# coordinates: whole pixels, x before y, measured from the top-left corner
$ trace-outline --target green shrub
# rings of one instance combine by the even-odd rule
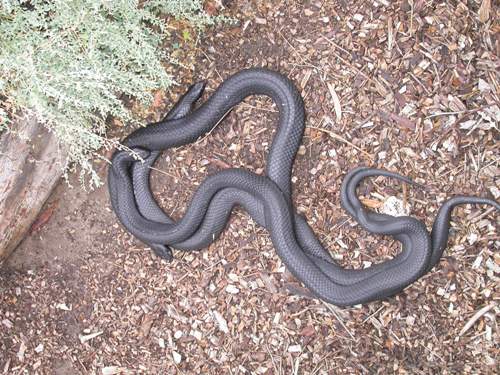
[[[82,181],[87,186],[94,187],[101,183],[92,166],[91,159],[101,147],[117,146],[106,135],[106,120],[109,115],[128,123],[138,122],[119,98],[122,94],[132,97],[144,104],[150,103],[152,90],[164,89],[173,84],[172,78],[165,71],[161,61],[169,61],[168,55],[159,48],[165,33],[165,21],[160,17],[162,13],[186,19],[199,28],[215,21],[202,11],[202,0],[155,0],[142,2],[131,0],[57,0],[50,1],[34,0],[27,1],[0,0],[0,127],[9,128],[9,120],[4,110],[6,102],[13,108],[31,112],[51,131],[55,134],[70,156],[64,171],[71,165],[79,167]],[[2,96],[6,99],[2,105]]]

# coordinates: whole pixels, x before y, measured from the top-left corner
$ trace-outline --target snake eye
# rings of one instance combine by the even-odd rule
[[[208,81],[205,80],[197,82],[190,87],[187,93],[190,97],[194,99],[193,103],[199,99],[203,93],[207,82]]]

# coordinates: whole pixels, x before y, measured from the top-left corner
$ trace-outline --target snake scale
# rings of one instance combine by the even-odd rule
[[[367,177],[380,176],[390,177],[414,185],[409,178],[384,170],[361,167],[350,171],[343,180],[340,194],[342,207],[367,231],[374,234],[391,236],[402,244],[402,251],[394,258],[364,269],[346,269],[338,265],[317,238],[304,217],[295,212],[291,199],[291,176],[294,160],[302,139],[305,125],[305,117],[303,101],[294,84],[286,77],[269,69],[253,68],[240,71],[223,82],[207,101],[195,108],[195,104],[204,91],[204,82],[193,85],[163,120],[133,131],[122,143],[137,153],[144,161],[139,161],[127,150],[117,150],[113,156],[108,181],[112,206],[119,219],[129,232],[148,245],[162,258],[172,260],[172,248],[189,251],[204,248],[217,239],[223,230],[235,205],[243,207],[256,222],[267,229],[277,253],[291,273],[318,297],[335,305],[346,306],[382,299],[397,293],[426,273],[439,261],[447,244],[451,213],[455,206],[468,203],[493,205],[500,210],[500,203],[486,198],[458,196],[447,200],[439,210],[430,234],[421,221],[409,216],[395,217],[374,212],[363,207],[356,193],[357,186]],[[196,190],[182,218],[175,222],[159,207],[152,194],[149,183],[150,168],[163,150],[191,143],[208,133],[233,107],[252,94],[270,96],[279,109],[279,123],[268,154],[265,175],[259,175],[243,169],[225,169],[207,177]]]

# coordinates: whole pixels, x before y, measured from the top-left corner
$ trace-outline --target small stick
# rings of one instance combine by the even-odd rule
[[[432,114],[426,117],[425,119],[429,119],[440,116],[455,115],[457,114],[474,113],[482,110],[499,104],[500,103],[493,103],[491,104],[485,105],[480,107],[461,111],[440,112]]]
[[[458,336],[461,336],[467,332],[482,316],[492,309],[496,305],[493,303],[489,305],[487,305],[474,314],[471,318],[464,326],[460,332]]]
[[[326,302],[322,301],[325,306],[333,313],[337,320],[349,335],[352,339],[352,340],[356,341],[355,337],[354,336],[347,327],[337,313],[335,309],[337,308],[333,306]]]
[[[359,151],[372,160],[374,159],[374,157],[365,151],[360,148],[341,136],[329,130],[323,128],[311,126],[309,126],[309,128],[317,130],[323,132],[327,134],[332,138],[345,143],[346,144],[354,148]]]

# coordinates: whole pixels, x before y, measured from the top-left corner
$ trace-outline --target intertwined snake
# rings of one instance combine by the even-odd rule
[[[224,228],[234,205],[242,206],[257,222],[268,230],[277,253],[291,272],[318,297],[336,305],[351,305],[381,299],[397,293],[427,272],[438,262],[447,244],[451,211],[457,205],[468,203],[488,204],[500,209],[500,204],[492,199],[472,197],[454,197],[445,202],[440,209],[430,234],[421,221],[407,216],[395,217],[370,211],[363,207],[356,194],[356,188],[364,178],[372,176],[387,176],[412,184],[411,180],[398,174],[382,170],[362,167],[350,171],[344,178],[341,189],[341,203],[345,210],[369,233],[391,236],[402,243],[402,251],[392,259],[365,269],[345,269],[337,265],[326,249],[321,245],[303,216],[296,213],[291,202],[291,171],[304,131],[304,106],[300,95],[292,82],[281,74],[265,69],[256,68],[240,71],[224,81],[207,101],[194,110],[194,105],[204,90],[204,83],[194,84],[163,120],[134,131],[122,143],[137,153],[145,162],[138,161],[126,150],[115,151],[109,174],[109,189],[113,208],[122,224],[134,235],[147,244],[160,256],[166,259],[172,259],[171,247],[183,250],[193,250],[206,247],[216,239]],[[177,223],[169,218],[157,204],[150,190],[149,177],[151,168],[161,151],[193,142],[208,132],[236,105],[251,95],[265,95],[271,97],[279,109],[279,124],[268,155],[265,175],[259,175],[243,169],[225,169],[207,177],[197,189],[183,217]]]

